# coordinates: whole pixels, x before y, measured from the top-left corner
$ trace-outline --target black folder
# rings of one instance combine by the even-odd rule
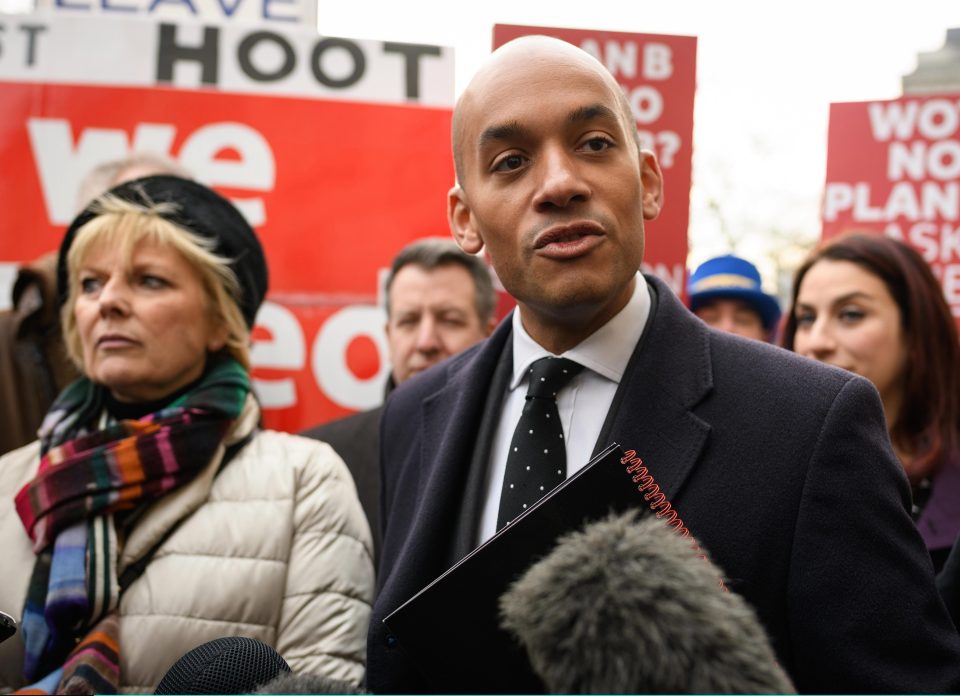
[[[558,537],[581,528],[586,523],[633,507],[649,511],[623,460],[624,453],[618,444],[612,444],[535,504],[386,617],[383,622],[435,691],[451,693],[544,693],[545,687],[533,671],[522,647],[514,637],[499,627],[499,598],[515,579],[554,548]]]

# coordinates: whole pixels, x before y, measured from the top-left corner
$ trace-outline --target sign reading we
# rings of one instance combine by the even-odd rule
[[[827,174],[822,209],[823,237],[828,238],[852,231],[876,232],[907,242],[919,251],[940,280],[954,316],[960,318],[960,136],[960,95],[924,96],[885,101],[831,104],[829,124]]]

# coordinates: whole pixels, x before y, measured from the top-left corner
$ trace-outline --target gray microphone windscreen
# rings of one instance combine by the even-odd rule
[[[693,538],[684,538],[652,515],[637,521],[633,512],[585,525],[584,530],[563,537],[552,552],[532,566],[501,598],[501,625],[520,639],[535,670],[551,693],[794,693],[793,685],[777,663],[767,636],[751,607],[738,595],[720,587],[721,571],[693,546]]]

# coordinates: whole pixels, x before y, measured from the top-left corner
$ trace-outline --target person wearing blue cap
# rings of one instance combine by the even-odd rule
[[[756,267],[748,261],[733,255],[722,255],[708,260],[700,265],[690,277],[688,284],[689,305],[692,312],[710,326],[729,333],[768,342],[774,340],[781,312],[777,298],[762,291],[760,275]]]

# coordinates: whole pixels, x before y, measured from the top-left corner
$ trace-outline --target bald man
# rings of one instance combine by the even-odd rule
[[[504,525],[538,494],[517,501],[517,487],[527,492],[530,470],[544,466],[535,452],[519,463],[514,448],[524,445],[529,376],[561,366],[568,371],[551,402],[530,386],[532,397],[550,402],[563,428],[547,461],[567,477],[612,441],[638,452],[691,531],[726,573],[728,587],[750,602],[771,637],[779,660],[801,691],[952,692],[960,688],[960,640],[937,594],[930,562],[908,512],[909,488],[890,445],[877,392],[866,380],[760,343],[713,330],[690,314],[659,279],[638,273],[644,250],[644,223],[656,217],[662,205],[663,177],[654,155],[639,148],[631,110],[615,80],[594,58],[569,44],[540,36],[513,40],[493,53],[461,96],[453,117],[453,147],[458,180],[447,200],[453,237],[470,254],[485,249],[505,288],[517,299],[517,309],[483,342],[398,388],[386,403],[382,423],[381,456],[385,529],[378,579],[379,589],[368,641],[368,687],[376,693],[469,690],[471,685],[431,683],[429,665],[414,665],[381,622],[383,618]],[[456,621],[456,607],[434,621]],[[462,645],[467,656],[481,646]]]

